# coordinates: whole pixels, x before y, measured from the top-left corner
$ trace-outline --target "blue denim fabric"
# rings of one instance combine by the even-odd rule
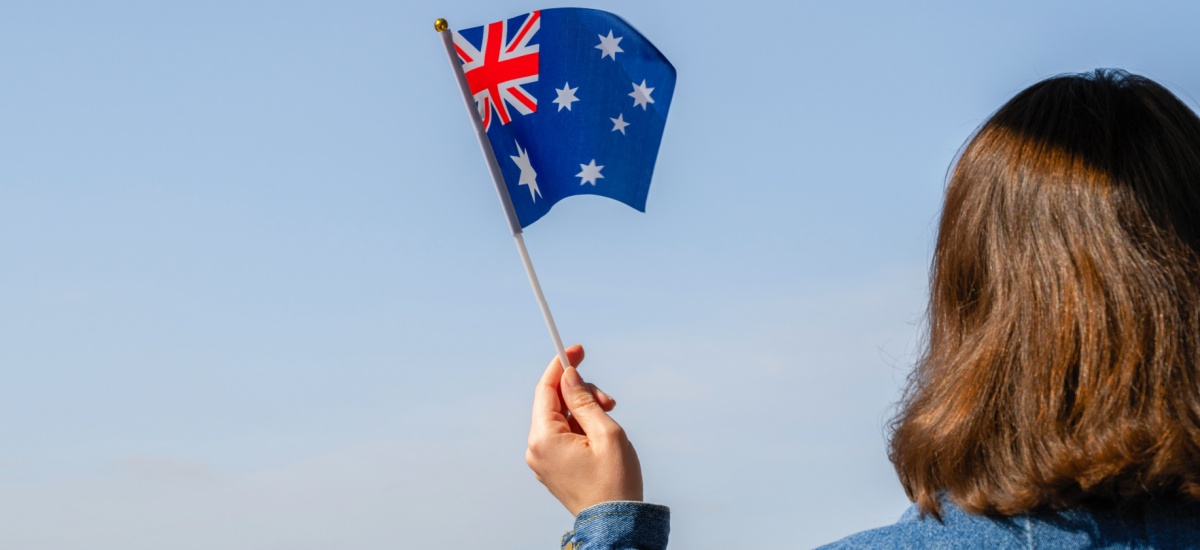
[[[993,549],[1173,549],[1200,548],[1200,504],[1172,501],[1154,502],[1139,510],[1122,512],[1115,508],[1074,509],[1060,512],[993,518],[969,514],[943,498],[943,524],[930,516],[921,519],[915,506],[906,511],[896,524],[859,533],[820,548],[824,550],[863,549],[867,548],[926,549],[986,548]]]
[[[579,512],[575,518],[574,530],[565,534],[561,542],[562,548],[571,548],[575,550],[662,550],[667,548],[669,532],[670,510],[664,506],[632,501],[611,501],[591,506]]]
[[[929,516],[921,518],[915,506],[906,511],[896,524],[859,533],[820,548],[824,550],[868,549],[949,549],[972,548],[1005,549],[1200,549],[1200,503],[1172,500],[1155,501],[1137,511],[1122,511],[1115,508],[1076,509],[1059,512],[996,518],[968,514],[944,498],[941,503],[943,514],[942,523]],[[564,535],[561,545],[578,550],[660,550],[666,548],[669,531],[669,511],[666,507],[636,502],[607,502],[585,509],[576,516],[575,530]]]

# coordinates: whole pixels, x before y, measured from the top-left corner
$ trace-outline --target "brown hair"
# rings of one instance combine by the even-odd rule
[[[1200,120],[1186,105],[1154,81],[1120,71],[1100,70],[1093,73],[1054,77],[1025,89],[997,111],[970,140],[950,173],[932,266],[927,347],[911,375],[898,417],[893,420],[889,455],[908,494],[923,512],[939,516],[938,495],[946,496],[968,512],[1007,515],[1109,502],[1126,506],[1165,496],[1200,499]]]

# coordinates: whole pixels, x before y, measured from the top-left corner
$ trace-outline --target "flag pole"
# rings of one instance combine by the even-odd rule
[[[453,42],[453,35],[446,20],[440,18],[435,21],[434,27],[441,37],[449,60],[490,173],[528,278],[554,345],[561,366],[565,367],[570,365],[560,336],[523,240],[522,229],[514,209],[498,163],[477,110]]]

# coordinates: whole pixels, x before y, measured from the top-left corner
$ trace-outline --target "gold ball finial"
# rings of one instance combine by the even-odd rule
[[[448,22],[443,18],[439,18],[435,21],[434,26],[435,30],[439,33],[445,31],[449,28]]]

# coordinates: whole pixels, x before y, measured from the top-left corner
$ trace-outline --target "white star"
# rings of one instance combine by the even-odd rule
[[[518,150],[519,156],[510,156],[520,170],[519,185],[528,185],[531,195],[531,199],[535,202],[540,193],[536,180],[537,175],[532,166],[527,151],[520,147],[519,142],[515,142]]]
[[[625,128],[631,124],[624,121],[623,118],[623,112],[616,118],[610,118],[614,125],[612,131],[619,131],[625,136]]]
[[[624,37],[614,37],[611,28],[607,37],[599,35],[598,36],[601,42],[594,48],[602,50],[602,59],[606,57],[611,57],[615,62],[615,57],[616,53],[622,53],[623,49],[620,48],[619,43]]]
[[[645,79],[641,84],[632,84],[633,88],[633,92],[627,95],[634,98],[634,106],[642,106],[643,110],[647,110],[647,103],[654,103],[651,93],[653,92],[654,88],[647,88]]]
[[[581,164],[581,172],[575,175],[581,178],[580,186],[589,183],[594,186],[595,186],[597,179],[601,179],[605,177],[599,172],[605,167],[603,165],[597,166],[593,158],[587,165]]]
[[[556,89],[557,98],[552,102],[558,104],[558,111],[561,111],[564,107],[570,111],[572,102],[581,101],[574,95],[578,88],[570,88],[569,83],[565,83],[563,89]]]

